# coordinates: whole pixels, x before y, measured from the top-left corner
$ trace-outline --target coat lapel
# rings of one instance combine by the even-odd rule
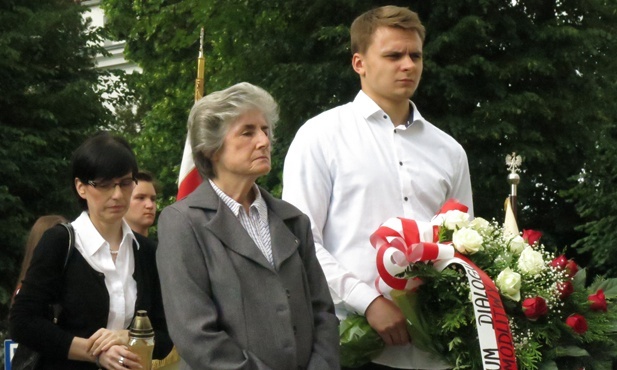
[[[279,270],[281,265],[291,256],[293,255],[298,248],[299,244],[299,240],[289,229],[277,214],[270,209],[269,210],[269,222],[271,238],[272,250],[275,265],[277,271]]]
[[[270,270],[279,270],[282,263],[295,253],[299,246],[299,240],[287,227],[284,220],[300,216],[302,213],[294,207],[273,197],[265,189],[259,188],[268,206],[268,215],[271,238],[272,250],[275,268],[273,268],[236,217],[218,196],[208,181],[204,181],[195,191],[188,196],[186,200],[191,208],[201,208],[205,213],[205,217],[203,227],[209,230],[228,248]]]
[[[205,226],[216,235],[219,239],[226,247],[243,256],[271,270],[274,269],[236,217],[226,205],[221,201],[215,216]]]

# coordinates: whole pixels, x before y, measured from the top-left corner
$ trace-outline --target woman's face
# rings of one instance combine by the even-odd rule
[[[256,180],[258,177],[268,173],[271,168],[270,147],[270,127],[261,111],[257,110],[249,110],[232,123],[225,137],[222,147],[213,155],[212,160],[216,178],[234,178],[239,180],[243,179]]]
[[[121,220],[128,210],[131,196],[133,190],[136,184],[130,172],[123,176],[109,180],[103,179],[97,179],[83,184],[79,179],[75,179],[75,185],[79,196],[87,201],[89,215],[94,224],[101,223],[115,223]]]

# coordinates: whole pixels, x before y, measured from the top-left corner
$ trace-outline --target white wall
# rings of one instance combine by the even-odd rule
[[[116,41],[106,40],[104,44],[105,49],[112,54],[108,56],[97,55],[96,64],[98,68],[109,69],[119,69],[131,73],[135,71],[141,72],[141,69],[135,64],[125,60],[123,54],[125,45],[124,41]],[[105,17],[103,9],[100,6],[101,0],[89,0],[87,1],[82,1],[82,5],[86,6],[90,9],[83,13],[84,17],[92,18],[91,27],[103,27],[105,24]]]

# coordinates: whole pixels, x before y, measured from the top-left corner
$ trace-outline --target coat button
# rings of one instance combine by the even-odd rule
[[[286,290],[286,294],[288,299],[290,298],[290,292],[287,288]]]

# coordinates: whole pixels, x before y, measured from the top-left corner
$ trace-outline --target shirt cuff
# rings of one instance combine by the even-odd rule
[[[359,284],[355,286],[345,300],[345,304],[350,307],[356,312],[362,315],[365,315],[365,312],[368,307],[375,299],[381,295],[376,289],[361,281]]]

